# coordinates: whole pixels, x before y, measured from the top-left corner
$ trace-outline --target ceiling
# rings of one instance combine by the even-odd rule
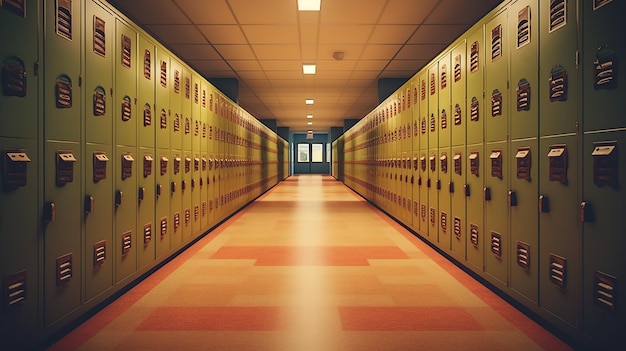
[[[360,119],[378,105],[378,79],[383,78],[410,78],[419,70],[473,24],[503,0],[322,0],[321,12],[297,12],[297,0],[108,0],[116,6],[206,78],[236,78],[239,83],[239,105],[259,119],[276,119],[279,127],[289,127],[292,132],[306,131],[325,132],[333,126],[343,126],[343,119]],[[303,75],[302,64],[317,64],[317,75]],[[344,52],[344,58],[340,61],[333,59],[333,52]],[[305,99],[315,99],[315,105],[305,105]],[[307,114],[312,114],[314,119],[306,119]]]

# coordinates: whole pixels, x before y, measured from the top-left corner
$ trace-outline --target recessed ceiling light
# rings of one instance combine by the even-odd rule
[[[312,113],[311,115],[310,113],[308,116],[307,114],[307,119],[312,119],[313,117]]]
[[[298,10],[301,11],[320,11],[321,7],[321,0],[298,0]]]
[[[316,65],[314,64],[303,64],[303,74],[311,75],[316,74]]]
[[[313,122],[307,122],[308,125],[313,125]]]
[[[314,99],[306,99],[305,102],[305,104],[309,105],[313,105],[314,103]]]

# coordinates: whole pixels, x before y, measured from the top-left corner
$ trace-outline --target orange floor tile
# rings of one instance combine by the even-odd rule
[[[309,175],[290,177],[205,237],[178,257],[52,346],[50,350],[312,350],[334,351],[373,350],[570,350],[568,346],[499,298],[339,182],[328,176]]]

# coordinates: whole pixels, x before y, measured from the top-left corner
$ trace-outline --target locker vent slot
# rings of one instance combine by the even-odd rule
[[[431,172],[435,172],[436,170],[436,156],[435,154],[431,154],[429,158],[429,163]]]
[[[462,59],[461,55],[459,55],[455,57],[454,72],[454,82],[457,82],[461,80],[462,76],[462,69],[461,65],[462,63]]]
[[[531,172],[530,174],[532,162],[531,157],[531,152],[529,147],[523,147],[517,149],[516,159],[517,167],[517,179],[523,179],[529,181],[531,180]]]
[[[197,157],[195,157],[194,160],[194,171],[198,172],[200,169],[200,159]]]
[[[474,151],[472,152],[471,152],[469,157],[470,169],[470,173],[478,177],[479,175],[479,153],[478,151]]]
[[[422,171],[426,171],[426,158],[423,154],[420,158],[420,166]]]
[[[209,212],[212,212],[213,210],[213,200],[209,200]]]
[[[143,115],[143,123],[144,127],[151,126],[152,124],[152,110],[150,104],[146,103],[144,106]]]
[[[429,212],[430,218],[430,222],[433,227],[436,226],[436,222],[437,218],[436,213],[436,209],[432,207],[431,207]]]
[[[179,173],[180,171],[181,158],[177,155],[174,158],[173,169],[174,167],[174,173],[175,175]]]
[[[567,11],[567,0],[550,0],[550,15],[549,32],[551,33],[556,30],[566,25]]]
[[[440,69],[441,69],[441,80],[440,82],[441,90],[445,89],[447,86],[447,75],[448,77],[447,70],[447,65],[445,64],[443,64]]]
[[[184,131],[185,135],[186,135],[190,134],[191,130],[191,120],[189,118],[185,118],[185,126]],[[197,133],[196,134],[197,136]]]
[[[420,215],[419,214],[419,205],[417,201],[414,201],[413,204],[413,214],[416,216]]]
[[[435,132],[437,124],[436,117],[433,112],[430,117],[430,132]]]
[[[4,6],[6,9],[22,17],[25,17],[25,0],[2,0],[4,1],[0,2],[0,7]]]
[[[430,95],[434,95],[436,92],[436,75],[433,73],[431,73],[430,78]]]
[[[55,86],[55,92],[56,108],[72,108],[72,82],[69,76],[65,75],[62,75],[57,78]]]
[[[160,115],[160,129],[167,129],[167,113],[164,108],[163,110],[162,108]]]
[[[561,66],[557,65],[552,68],[551,73],[549,80],[550,102],[562,101],[567,101],[568,79],[566,70]]]
[[[499,149],[493,149],[491,155],[490,154],[491,166],[491,175],[492,177],[496,177],[502,179],[503,175],[502,164],[502,151]]]
[[[202,212],[202,217],[205,217],[207,214],[207,202],[205,201],[206,202],[202,202],[201,208]]]
[[[121,60],[121,64],[122,66],[127,68],[131,68],[131,46],[132,48],[131,38],[123,34],[122,35],[122,39],[121,46],[122,44]]]
[[[207,169],[208,162],[206,158],[207,157],[202,157],[201,161],[202,167],[202,171],[206,171]]]
[[[15,274],[8,276],[3,279],[4,293],[4,306],[7,307],[16,306],[22,303],[26,300],[27,296],[27,271],[22,271]]]
[[[178,231],[177,230],[180,226],[180,213],[178,212],[176,212],[173,217],[173,223],[174,221],[173,227],[174,225],[174,231]]]
[[[424,222],[428,219],[426,219],[427,213],[426,205],[424,204],[423,204],[421,206],[421,217],[423,222]]]
[[[427,128],[427,126],[426,117],[422,117],[421,122],[420,130],[421,128],[421,134],[426,134]]]
[[[180,131],[180,117],[178,113],[176,113],[174,118],[173,127],[174,132],[176,132]]]
[[[421,80],[421,100],[425,100],[426,98],[426,82],[423,80]]]
[[[448,157],[446,153],[443,153],[440,157],[440,168],[442,172],[443,173],[447,173],[448,167]]]
[[[207,107],[206,100],[207,100],[206,97],[206,90],[203,89],[202,92],[202,108],[206,108]]]
[[[191,170],[191,158],[189,156],[185,156],[184,165],[184,167],[185,173],[189,173]]]
[[[194,86],[194,103],[197,104],[199,103],[199,87],[197,83],[195,83]]]
[[[478,226],[474,224],[470,224],[470,241],[475,248],[478,248],[479,242],[479,228]]]
[[[93,50],[95,53],[104,57],[106,56],[106,33],[105,29],[106,24],[104,20],[94,15],[93,22]]]
[[[73,254],[69,253],[56,259],[56,285],[59,287],[63,286],[69,283],[73,276]]]
[[[143,177],[146,178],[152,174],[153,157],[152,154],[145,154],[143,158]]]
[[[516,94],[517,107],[517,111],[530,111],[530,102],[531,94],[530,83],[525,79],[521,79],[518,83]]]
[[[502,105],[503,101],[502,98],[502,94],[498,89],[494,89],[492,93],[491,101],[492,109],[491,113],[492,117],[501,116],[502,114]]]
[[[122,234],[122,241],[121,239],[122,245],[122,255],[125,255],[129,253],[132,247],[132,233],[133,232],[129,231]]]
[[[460,175],[462,175],[462,155],[460,152],[456,152],[453,158],[454,166],[454,170],[455,174]]]
[[[105,116],[106,112],[106,93],[103,87],[99,86],[95,89],[93,96],[93,113],[95,117]]]
[[[470,51],[470,73],[478,72],[479,68],[479,45],[478,41],[476,41],[471,44]]]
[[[617,300],[618,296],[617,285],[617,278],[601,272],[597,271],[594,274],[594,301],[596,305],[610,312],[615,312],[617,309]]]
[[[122,170],[121,179],[124,180],[132,177],[132,168],[134,160],[134,159],[130,153],[124,153],[122,154],[121,167]]]
[[[530,245],[526,243],[519,241],[517,241],[516,250],[516,259],[518,266],[520,266],[523,270],[528,271],[530,267]]]
[[[596,90],[603,89],[612,89],[617,88],[618,79],[617,75],[618,71],[618,60],[617,55],[614,51],[604,45],[603,47],[598,48],[594,62],[594,87]]]
[[[418,103],[418,88],[416,87],[414,87],[413,92],[413,103],[416,104]]]
[[[160,219],[160,235],[162,239],[166,234],[167,236],[167,228],[168,226],[166,217]]]
[[[455,217],[454,220],[454,233],[455,237],[459,240],[461,239],[462,231],[462,223],[461,218],[457,217]]]
[[[160,156],[160,175],[162,176],[166,174],[167,173],[168,161],[169,161],[167,157],[165,156]]]
[[[568,165],[568,156],[567,149],[566,145],[562,144],[549,145],[550,150],[548,154],[549,162],[549,181],[557,181],[567,185],[568,181],[567,175]]]
[[[187,77],[185,77],[185,99],[189,100],[191,96],[191,86],[190,79]]]
[[[530,8],[531,7],[527,6],[518,12],[517,38],[517,47],[518,49],[530,43],[531,39],[530,14]]]
[[[447,114],[445,109],[443,109],[441,113],[441,129],[446,129],[447,127]]]
[[[479,121],[479,101],[476,97],[472,97],[470,109],[470,121],[474,122]]]
[[[145,224],[143,228],[143,239],[144,245],[147,245],[152,239],[152,224],[150,223],[146,224]]]
[[[455,105],[454,116],[454,124],[457,125],[457,126],[462,124],[462,110],[459,104],[458,103]]]
[[[567,284],[567,261],[565,258],[558,256],[554,254],[549,254],[550,272],[550,281],[554,284],[560,288],[565,288]]]
[[[126,122],[130,120],[132,111],[131,108],[131,100],[129,96],[125,96],[122,100],[121,111],[121,117],[122,121]]]
[[[492,29],[491,34],[491,46],[492,44],[491,54],[492,62],[497,60],[501,58],[502,56],[502,25],[498,25]]]
[[[600,187],[607,185],[612,187],[617,188],[618,184],[618,157],[617,142],[594,142],[594,149],[592,153],[593,159],[593,174],[594,184]]]
[[[72,0],[57,0],[57,12],[56,31],[58,35],[71,41],[72,39]]]
[[[27,165],[31,161],[27,154],[25,149],[5,149],[3,152],[3,181],[5,190],[13,190],[19,187],[24,187],[27,183]]]
[[[180,71],[178,70],[174,70],[174,93],[179,94],[180,94]]]
[[[502,257],[502,237],[500,233],[494,232],[492,230],[491,235],[491,252],[499,259],[503,258]]]
[[[167,86],[167,62],[163,61],[161,61],[160,68],[160,83],[162,87],[166,88]]]
[[[93,180],[95,184],[101,180],[106,179],[107,173],[107,162],[110,160],[104,152],[93,152]]]
[[[72,151],[62,150],[58,150],[56,153],[56,182],[57,186],[62,186],[69,183],[73,182],[73,173],[74,165],[77,161],[76,157],[73,155]]]
[[[194,222],[197,222],[200,216],[200,209],[198,204],[194,205],[194,212],[193,210],[194,216]]]
[[[446,233],[447,231],[447,213],[445,212],[441,212],[440,217],[440,225],[443,232]]]
[[[150,50],[146,49],[144,51],[144,62],[143,60],[144,66],[144,78],[148,80],[151,80],[152,67],[151,64],[151,54]]]
[[[607,4],[613,1],[614,0],[594,0],[593,3],[593,9],[594,11]]]
[[[202,126],[202,138],[206,138],[207,136],[207,127],[206,123],[203,123]]]
[[[21,58],[13,56],[6,59],[3,64],[2,71],[2,80],[3,92],[5,96],[26,97],[26,85],[27,87],[25,64]]]
[[[93,268],[96,269],[100,268],[104,263],[106,260],[106,241],[104,240],[94,244],[93,261]]]

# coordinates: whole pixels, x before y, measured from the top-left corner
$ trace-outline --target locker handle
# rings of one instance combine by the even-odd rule
[[[449,191],[450,193],[454,193],[455,192],[454,183],[455,182],[450,182],[449,185]]]
[[[489,187],[485,187],[484,190],[484,200],[487,201],[491,201],[491,192]]]
[[[88,214],[93,212],[94,210],[94,198],[91,196],[87,196],[85,197],[84,210],[86,214]]]
[[[418,179],[418,185],[421,186],[422,184],[422,179],[420,176]]]
[[[411,182],[409,183],[414,184],[414,176],[411,176]]]
[[[429,179],[431,178],[427,179],[427,187],[430,188],[431,186],[431,179]]]
[[[138,199],[140,203],[145,197],[145,189],[144,187],[140,187],[138,190]]]
[[[580,221],[583,223],[588,222],[586,223],[593,222],[594,222],[594,214],[592,204],[586,201],[582,201],[580,205]]]
[[[550,210],[549,202],[547,197],[543,195],[540,195],[539,198],[539,204],[538,202],[539,208],[539,213],[548,213]]]
[[[437,190],[441,190],[441,180],[437,180],[436,182],[436,186]]]
[[[43,215],[43,220],[46,222],[51,222],[55,221],[56,217],[56,206],[54,202],[47,202],[44,204]]]
[[[176,182],[171,182],[171,193],[175,193],[176,191]]]
[[[162,185],[158,184],[156,186],[156,195],[159,196],[162,194]]]
[[[185,180],[183,180],[181,186],[182,191],[185,191],[187,187],[187,181]]]
[[[123,201],[123,192],[121,191],[116,191],[115,198],[115,206],[118,207],[122,205]]]
[[[471,195],[470,189],[470,185],[468,184],[464,184],[464,186],[465,196],[468,197]]]
[[[191,185],[192,189],[195,189],[196,183],[195,179],[192,179],[191,181]]]
[[[517,199],[516,192],[514,191],[509,191],[508,194],[508,201],[509,207],[513,207],[517,206]]]

